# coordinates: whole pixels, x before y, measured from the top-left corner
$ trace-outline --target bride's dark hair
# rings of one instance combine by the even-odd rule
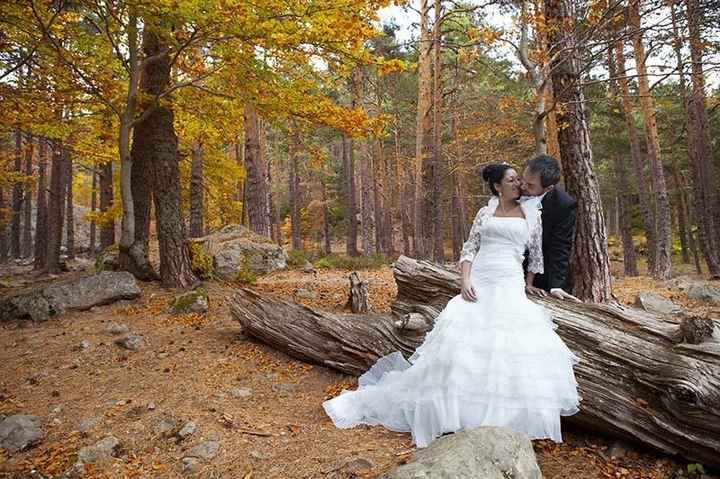
[[[493,195],[497,196],[498,194],[494,184],[501,182],[507,170],[512,168],[512,165],[505,163],[501,164],[491,164],[484,167],[482,171],[482,175],[483,179],[487,182]]]

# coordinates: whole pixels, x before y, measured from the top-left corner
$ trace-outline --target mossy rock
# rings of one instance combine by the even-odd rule
[[[200,314],[205,314],[208,312],[209,304],[209,297],[207,291],[203,288],[197,288],[197,289],[181,294],[172,300],[170,306],[170,313],[175,315],[195,313]]]
[[[113,244],[105,249],[97,256],[94,267],[94,271],[97,273],[104,271],[117,271],[119,268],[119,245]]]
[[[190,242],[189,247],[191,262],[191,266],[194,273],[201,279],[211,279],[215,270],[215,264],[213,256],[207,253],[201,244],[196,242]]]

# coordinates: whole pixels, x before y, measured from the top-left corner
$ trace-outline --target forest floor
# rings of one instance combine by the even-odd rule
[[[355,384],[352,378],[322,367],[302,363],[245,336],[229,312],[229,301],[237,284],[210,282],[208,286],[211,302],[208,315],[169,316],[166,312],[172,293],[152,284],[143,284],[141,299],[63,315],[40,325],[6,325],[0,336],[0,414],[31,413],[42,417],[46,436],[36,448],[11,457],[0,450],[0,477],[37,477],[29,474],[35,469],[47,477],[58,477],[74,463],[79,449],[112,434],[123,442],[120,457],[86,470],[86,478],[182,477],[182,459],[190,448],[206,440],[220,441],[218,455],[201,468],[198,478],[376,478],[409,459],[413,451],[409,435],[390,432],[380,427],[360,427],[349,430],[336,429],[320,408],[322,401]],[[595,434],[567,428],[564,443],[533,441],[545,479],[660,478],[686,477],[687,463],[630,446],[622,458],[609,458],[611,440]],[[295,271],[278,272],[260,279],[253,289],[327,310],[343,311],[347,292],[347,270],[320,270],[317,275]],[[369,280],[371,304],[376,311],[387,311],[396,293],[390,267],[361,271],[361,278]],[[689,308],[703,308],[646,278],[617,280],[615,291],[621,301],[632,302],[637,291],[650,289],[679,301]],[[144,338],[145,344],[137,353],[118,348],[107,328],[111,323],[123,324]],[[163,419],[173,419],[180,426],[192,420],[198,430],[183,441],[165,438],[157,427]],[[315,299],[305,299],[297,295],[300,288],[313,292]]]

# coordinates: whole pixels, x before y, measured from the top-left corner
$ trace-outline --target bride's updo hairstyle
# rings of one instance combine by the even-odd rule
[[[493,195],[498,197],[498,193],[495,187],[496,182],[500,184],[505,174],[508,169],[512,169],[511,165],[504,163],[502,164],[492,164],[488,165],[482,170],[482,174],[483,180],[487,182]]]

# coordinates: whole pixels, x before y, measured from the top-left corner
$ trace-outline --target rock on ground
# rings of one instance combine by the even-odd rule
[[[387,479],[434,479],[457,478],[492,479],[541,479],[542,475],[529,438],[525,435],[502,428],[482,427],[453,434],[439,438],[426,448],[416,451],[409,463],[401,466],[386,476]]]
[[[258,274],[266,274],[275,270],[287,268],[288,257],[286,252],[269,238],[255,233],[241,225],[233,224],[227,226],[216,232],[201,238],[193,239],[192,242],[201,246],[205,254],[211,256],[214,267],[213,275],[222,279],[230,280],[235,279],[239,271],[248,271]]]
[[[144,344],[143,337],[135,334],[130,334],[118,339],[113,343],[125,349],[132,351],[138,351]]]
[[[191,458],[195,458],[207,461],[215,457],[219,449],[220,443],[215,440],[209,440],[201,443],[192,448],[186,456],[186,457]]]
[[[94,445],[82,448],[78,453],[78,464],[93,464],[117,455],[121,447],[121,443],[118,439],[111,435],[103,439]]]
[[[0,422],[0,447],[12,453],[21,451],[40,442],[44,436],[41,426],[41,419],[36,416],[19,414],[10,416]]]
[[[98,305],[106,304],[123,299],[134,299],[140,296],[141,292],[134,277],[129,272],[110,272],[106,271],[95,275],[62,280],[38,287],[31,287],[0,298],[0,320],[10,321],[18,319],[31,319],[35,321],[44,321],[57,314],[72,310],[86,310]]]
[[[635,303],[636,306],[646,311],[664,314],[671,314],[680,312],[683,310],[679,306],[670,300],[656,293],[650,292],[640,292],[636,298]]]
[[[207,314],[209,307],[209,299],[207,291],[202,288],[198,288],[175,297],[171,304],[170,313],[176,315],[193,313],[202,314]]]
[[[708,301],[720,304],[720,287],[715,287],[705,280],[701,280],[686,276],[680,276],[682,277],[675,278],[667,282],[669,287],[682,291],[689,297],[693,299]]]

